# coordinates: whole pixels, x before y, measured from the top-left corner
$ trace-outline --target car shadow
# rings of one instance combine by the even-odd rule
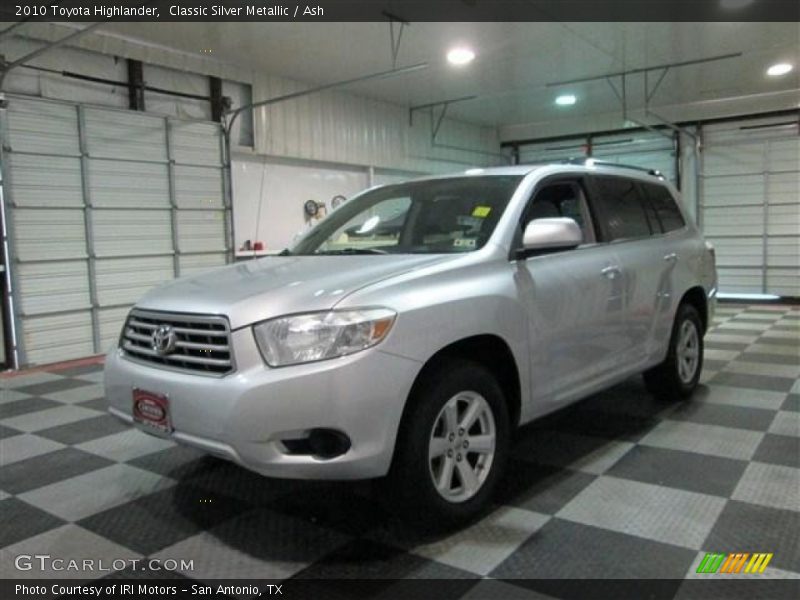
[[[456,532],[445,530],[422,530],[413,528],[385,507],[376,482],[314,482],[266,478],[223,460],[199,454],[165,474],[178,481],[172,493],[175,511],[232,550],[261,561],[310,563],[320,559],[320,549],[339,547],[353,539],[370,540],[362,549],[350,548],[330,558],[341,563],[385,562],[395,555],[385,548],[405,549],[440,542]],[[508,468],[498,487],[495,503],[487,512],[502,511],[504,506],[515,506],[552,515],[659,423],[659,417],[674,408],[651,397],[638,376],[520,428],[512,441]],[[503,535],[505,524],[484,513],[478,530],[467,524],[458,530],[459,539],[484,539],[486,535]],[[199,500],[206,497],[231,508],[209,520],[209,504]]]

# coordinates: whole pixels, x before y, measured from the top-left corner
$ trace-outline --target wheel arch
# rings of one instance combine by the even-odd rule
[[[696,286],[686,291],[681,298],[678,306],[685,303],[692,305],[697,310],[700,315],[704,333],[707,332],[710,325],[709,321],[707,297],[704,289],[700,286]]]
[[[401,424],[405,422],[405,418],[417,390],[426,377],[444,361],[451,358],[459,358],[479,363],[491,371],[496,378],[504,394],[508,410],[510,424],[512,429],[518,427],[521,411],[521,380],[517,362],[509,344],[501,337],[495,334],[479,334],[457,340],[436,351],[425,363],[414,380],[403,413]]]

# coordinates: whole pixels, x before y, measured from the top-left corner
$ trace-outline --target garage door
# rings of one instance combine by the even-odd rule
[[[663,135],[647,131],[643,132],[639,131],[591,137],[592,157],[600,160],[660,171],[668,180],[677,185],[676,150],[674,138],[671,134]],[[586,135],[573,138],[549,142],[527,144],[520,147],[520,160],[521,164],[586,158],[590,140]]]
[[[677,185],[676,156],[676,150],[674,136],[670,133],[663,135],[649,131],[628,134],[624,133],[604,136],[596,136],[592,140],[593,157],[601,160],[638,167],[650,170],[657,170],[669,181]]]
[[[800,293],[800,134],[797,117],[778,117],[710,125],[703,127],[702,186],[700,205],[700,223],[707,238],[716,246],[720,281],[720,293],[753,293],[797,297]]]
[[[20,364],[39,364],[103,353],[116,339],[128,308],[148,289],[171,278],[225,263],[229,254],[228,219],[223,190],[221,131],[217,124],[168,118],[124,111],[11,96],[5,114],[3,164],[18,316]]]

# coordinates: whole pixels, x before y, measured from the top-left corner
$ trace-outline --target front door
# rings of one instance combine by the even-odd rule
[[[576,219],[584,234],[584,243],[575,249],[539,255],[519,261],[516,276],[517,288],[527,312],[531,382],[535,406],[546,412],[579,396],[619,370],[619,357],[625,348],[622,314],[623,282],[615,251],[610,245],[598,242],[586,198],[583,180],[578,177],[543,182],[534,194],[520,224],[521,231],[532,219],[565,216]]]

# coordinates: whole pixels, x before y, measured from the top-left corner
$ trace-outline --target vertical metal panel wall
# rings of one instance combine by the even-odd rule
[[[222,183],[222,151],[220,127],[212,123],[179,120],[133,112],[11,96],[6,110],[5,169],[12,243],[11,253],[16,283],[16,304],[20,325],[20,363],[39,364],[102,353],[116,340],[127,310],[145,291],[166,280],[226,263],[230,247],[226,232],[227,212]]]
[[[471,124],[446,118],[435,143],[431,139],[430,116],[424,111],[416,113],[411,127],[408,108],[344,92],[330,90],[289,101],[258,107],[253,112],[256,152],[272,156],[421,172],[449,172],[467,167],[507,164],[507,160],[500,156],[500,146],[496,128]],[[259,76],[253,83],[253,98],[258,100],[277,97],[306,89],[307,85],[281,77]]]
[[[766,293],[800,298],[800,130],[797,118],[776,117],[767,119],[730,122],[704,126],[703,131],[700,220],[706,237],[716,246],[720,279],[720,291],[724,293]]]

